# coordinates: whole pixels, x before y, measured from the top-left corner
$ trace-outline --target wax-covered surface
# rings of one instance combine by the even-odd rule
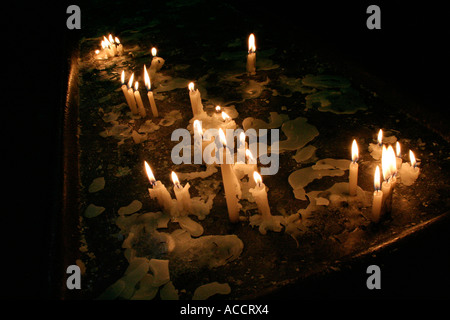
[[[142,254],[172,261],[171,281],[181,298],[191,299],[196,289],[207,283],[228,283],[231,289],[228,298],[258,295],[261,290],[284,285],[339,259],[345,255],[357,252],[445,211],[447,205],[442,196],[448,171],[440,169],[448,162],[448,149],[444,141],[401,115],[378,99],[372,91],[362,88],[330,63],[302,50],[300,44],[290,46],[288,53],[270,32],[260,34],[261,52],[257,51],[257,75],[250,79],[245,74],[245,37],[218,27],[214,39],[204,36],[195,28],[182,40],[177,30],[165,20],[164,10],[160,17],[138,22],[132,33],[127,25],[115,24],[116,33],[120,34],[126,55],[106,61],[92,60],[90,54],[98,44],[98,39],[86,39],[80,43],[80,164],[82,185],[90,188],[82,193],[80,211],[83,240],[83,259],[87,268],[86,275],[90,285],[85,297],[97,297],[110,285],[123,278],[129,263],[121,248],[130,231],[117,223],[120,215],[139,216],[160,210],[147,194],[148,183],[143,168],[144,159],[153,164],[155,175],[168,186],[172,186],[169,176],[171,169],[192,178],[192,171],[209,171],[211,175],[183,181],[191,184],[192,196],[214,197],[212,211],[200,222],[206,235],[224,236],[235,235],[243,242],[243,251],[228,263],[210,268],[192,263],[181,268],[165,249],[146,248]],[[260,119],[281,130],[280,140],[289,140],[290,132],[301,141],[280,153],[280,170],[277,175],[265,177],[272,213],[286,218],[285,231],[262,235],[246,221],[234,226],[228,223],[219,172],[200,165],[175,166],[170,161],[170,151],[175,143],[170,141],[171,130],[187,127],[192,116],[186,83],[192,80],[198,83],[205,105],[233,105],[238,114],[234,120],[238,126],[243,126],[246,118]],[[368,149],[380,127],[401,141],[404,151],[413,148],[421,162],[421,175],[411,187],[399,184],[394,194],[392,217],[376,228],[370,224],[370,198],[361,197],[361,201],[349,201],[339,186],[347,181],[348,169],[340,165],[349,159],[351,141],[356,138],[360,147],[360,171],[359,184],[362,195],[373,193],[373,174],[376,163]],[[123,69],[140,73],[144,63],[149,64],[151,45],[157,45],[166,62],[161,72],[161,91],[155,90],[160,119],[142,119],[130,115],[120,89],[120,73]],[[314,178],[301,178],[294,188],[288,177],[300,170],[307,170]],[[158,224],[158,232],[171,234],[178,229],[178,223]],[[245,217],[256,213],[254,202],[244,202]],[[349,91],[351,104],[347,104],[333,97],[345,96]],[[284,131],[290,121],[299,121],[292,131]],[[304,58],[292,63],[289,55],[300,54]],[[164,9],[177,12],[178,8],[173,1]],[[295,197],[299,186],[304,189],[304,197]],[[280,118],[271,118],[271,112],[286,115]],[[326,170],[325,174],[316,177],[317,170]],[[182,5],[183,12],[194,7]],[[194,49],[191,41],[202,45]],[[88,215],[82,213],[91,205]],[[301,152],[303,147],[309,147],[308,152]],[[286,78],[295,79],[287,83]]]

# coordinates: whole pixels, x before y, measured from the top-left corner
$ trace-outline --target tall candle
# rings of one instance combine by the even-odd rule
[[[350,163],[349,170],[349,192],[350,196],[355,196],[357,192],[358,172],[358,166],[359,166],[357,162],[359,154],[357,145],[356,140],[353,140],[352,147],[352,162]]]
[[[135,99],[137,103],[138,109],[138,111],[142,118],[146,117],[146,113],[141,96],[139,90],[139,84],[136,80],[135,85],[135,89],[134,93]]]
[[[202,122],[198,120],[195,120],[193,124],[194,138],[194,163],[197,164],[201,164],[202,162],[203,146],[203,135]]]
[[[186,216],[189,212],[191,208],[191,200],[189,192],[189,190],[190,186],[188,182],[183,188],[181,185],[177,176],[175,172],[172,171],[172,180],[174,184],[174,191],[177,201],[178,208],[180,212],[183,212]]]
[[[254,34],[250,34],[248,41],[248,47],[247,66],[247,73],[251,75],[255,75],[256,73],[256,50],[255,39]]]
[[[147,90],[147,95],[150,106],[154,117],[158,117],[158,112],[154,98],[153,92],[151,90],[151,82],[146,68],[144,64],[144,80]]]
[[[194,83],[192,82],[188,84],[189,92],[189,93],[191,104],[192,109],[194,117],[199,116],[203,111],[203,106],[201,100],[201,95],[198,89],[194,89]]]
[[[394,176],[396,171],[396,163],[395,154],[391,145],[387,148],[383,148],[382,159],[382,168],[383,176],[384,180],[382,184],[383,198],[383,211],[390,212],[392,207],[392,199],[393,187],[396,180]]]
[[[135,98],[134,95],[133,87],[134,73],[133,73],[129,80],[128,85],[128,94],[129,92],[131,106],[130,107],[133,114],[138,114],[138,111]]]
[[[121,76],[121,81],[122,85],[121,88],[127,102],[128,106],[129,106],[131,111],[133,111],[132,106],[130,99],[129,93],[128,92],[127,85],[125,83],[125,73],[123,70]]]
[[[263,184],[262,179],[261,177],[257,171],[254,171],[253,176],[256,186],[253,188],[249,189],[249,190],[253,196],[257,205],[259,213],[262,215],[263,220],[271,219],[272,217],[271,213],[270,212],[270,208],[268,202],[268,197],[266,187],[264,183]]]
[[[153,199],[157,199],[158,203],[163,209],[166,213],[170,213],[172,208],[172,199],[169,192],[166,188],[161,182],[156,180],[152,172],[150,167],[146,161],[144,161],[145,165],[146,172],[149,180],[152,187],[148,189],[150,197]]]
[[[241,206],[238,201],[240,196],[240,187],[237,180],[232,167],[233,164],[227,163],[227,153],[226,140],[225,135],[222,129],[219,129],[219,139],[223,146],[223,160],[221,166],[222,179],[224,187],[225,195],[230,222],[237,223],[239,220],[239,213]]]
[[[112,54],[114,57],[117,53],[117,50],[114,39],[113,38],[111,34],[109,34],[109,36],[108,40],[110,44],[111,52],[112,50]]]
[[[382,207],[383,193],[381,189],[380,191],[380,173],[379,166],[377,166],[375,171],[374,180],[374,188],[375,190],[373,195],[372,214],[372,218],[374,222],[378,222],[381,216],[382,212]]]

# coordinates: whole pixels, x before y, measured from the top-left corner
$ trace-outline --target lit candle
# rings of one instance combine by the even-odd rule
[[[256,68],[255,63],[256,65],[256,50],[255,39],[254,34],[250,34],[248,41],[248,47],[247,66],[247,70],[248,74],[253,75],[257,74],[256,73]]]
[[[374,222],[378,222],[381,216],[382,211],[382,207],[383,193],[380,189],[380,173],[379,166],[377,166],[375,171],[374,180],[374,188],[375,190],[373,195],[372,214],[372,218]]]
[[[249,190],[253,196],[257,205],[259,213],[261,214],[263,220],[269,220],[273,217],[272,216],[270,212],[270,208],[268,202],[268,197],[265,184],[262,181],[262,179],[260,175],[257,171],[254,171],[253,176],[256,186],[253,188],[249,189]]]
[[[382,144],[383,136],[383,132],[381,128],[378,133],[377,139],[377,143],[375,144],[370,143],[369,146],[369,151],[372,157],[376,160],[377,160],[381,159],[382,153],[383,142]]]
[[[154,46],[151,50],[152,56],[153,56],[150,68],[152,74],[153,70],[155,73],[160,70],[165,62],[165,60],[160,57],[157,56],[157,50]]]
[[[241,207],[239,203],[240,191],[240,186],[232,168],[232,164],[227,163],[227,156],[226,156],[228,149],[226,146],[226,138],[224,132],[220,127],[219,132],[219,139],[223,146],[222,150],[223,152],[223,160],[221,166],[222,179],[224,187],[225,195],[230,222],[235,223],[239,221],[239,211]]]
[[[120,40],[116,37],[115,36],[115,41],[118,45],[117,46],[117,51],[119,55],[122,55],[123,53],[123,46],[120,42]]]
[[[223,111],[222,110],[221,116],[223,120],[223,121],[228,122],[232,119],[231,118],[228,114]]]
[[[382,161],[382,168],[383,176],[384,180],[382,184],[383,200],[383,211],[389,212],[391,211],[393,187],[395,184],[396,163],[395,154],[391,145],[387,148],[383,148]]]
[[[150,167],[146,161],[144,161],[146,172],[152,188],[148,189],[150,197],[153,199],[157,199],[159,205],[163,208],[166,213],[170,213],[172,206],[172,199],[169,192],[161,182],[156,180],[154,176]]]
[[[117,53],[117,49],[116,46],[114,42],[114,40],[111,34],[109,34],[108,41],[109,41],[112,54],[114,57]]]
[[[127,85],[125,83],[125,73],[123,70],[121,76],[121,81],[122,85],[121,88],[127,102],[128,106],[129,106],[131,111],[133,111],[131,102],[130,101],[130,97],[127,89]]]
[[[144,79],[145,85],[147,89],[147,96],[151,107],[152,113],[154,117],[158,117],[158,112],[154,98],[153,92],[151,90],[151,82],[146,68],[144,64]]]
[[[350,163],[349,170],[349,192],[350,196],[355,196],[357,192],[358,172],[358,166],[359,166],[357,162],[359,154],[357,145],[356,140],[353,140],[352,147],[352,162]]]
[[[175,172],[172,171],[171,175],[173,183],[174,183],[174,191],[177,201],[179,212],[181,212],[187,215],[188,214],[191,208],[191,200],[189,192],[189,190],[190,186],[188,182],[183,188],[181,185],[177,176]]]
[[[397,140],[396,145],[396,165],[397,169],[400,169],[402,164],[401,151],[401,147],[399,142]]]
[[[137,103],[139,114],[140,114],[142,118],[146,117],[146,113],[139,90],[139,84],[136,80],[135,85],[135,89],[134,93],[135,99]]]
[[[191,104],[192,109],[194,117],[199,116],[203,111],[203,106],[201,100],[201,95],[198,89],[194,89],[194,83],[192,82],[188,84],[189,92],[189,93]]]
[[[128,94],[129,92],[131,106],[130,107],[133,114],[138,114],[138,111],[135,98],[134,95],[133,87],[134,73],[133,73],[129,80],[128,85]]]
[[[417,167],[417,162],[414,154],[410,149],[409,153],[410,163],[403,163],[400,172],[401,183],[408,186],[413,184],[418,177],[420,172],[420,170],[418,166]]]

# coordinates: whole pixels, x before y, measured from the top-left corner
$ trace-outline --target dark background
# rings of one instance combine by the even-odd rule
[[[56,4],[28,3],[7,4],[1,21],[2,39],[2,88],[3,95],[1,136],[7,147],[2,156],[3,183],[7,192],[3,194],[1,215],[5,217],[2,257],[3,276],[8,286],[4,285],[0,297],[11,299],[55,299],[55,292],[48,285],[49,273],[54,272],[49,246],[54,240],[55,222],[60,214],[61,180],[62,171],[61,156],[61,129],[67,77],[67,57],[71,49],[71,41],[79,36],[79,31],[66,29],[66,8],[70,3],[60,2]],[[256,16],[264,27],[303,32],[317,38],[327,38],[326,43],[316,43],[327,47],[330,53],[354,62],[423,106],[424,115],[435,114],[441,119],[443,128],[447,130],[448,86],[448,50],[446,45],[449,38],[444,9],[438,1],[393,3],[384,1],[333,2],[277,1],[252,1],[224,0],[247,14]],[[342,273],[341,277],[326,279],[286,293],[289,298],[314,298],[449,298],[450,278],[449,236],[450,226],[448,220],[414,240],[408,245],[387,256],[375,257],[367,263],[380,265],[382,272],[382,290],[370,291],[365,286],[367,265],[359,265]],[[366,9],[371,3],[381,7],[381,30],[367,30],[366,25]],[[81,4],[82,24],[93,17],[83,16],[83,9],[89,2]]]

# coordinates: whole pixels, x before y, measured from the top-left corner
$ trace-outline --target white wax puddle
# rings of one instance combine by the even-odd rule
[[[324,159],[316,162],[314,166],[303,168],[295,171],[289,175],[288,180],[289,183],[293,189],[294,194],[295,198],[302,200],[306,200],[306,193],[304,188],[310,183],[316,179],[320,179],[325,176],[340,176],[344,175],[344,171],[349,169],[350,160],[340,159],[341,160],[331,159]]]
[[[270,219],[263,219],[262,215],[258,214],[255,214],[250,217],[249,221],[251,226],[258,226],[259,232],[264,235],[269,231],[279,232],[282,231],[284,225],[286,225],[285,218],[282,216],[277,215],[273,215]]]
[[[226,295],[224,294],[228,294],[232,291],[231,290],[230,286],[226,283],[222,284],[217,282],[214,282],[199,286],[194,292],[194,294],[192,300],[205,300],[214,295],[219,294]]]
[[[295,159],[297,163],[304,163],[311,162],[316,160],[315,153],[317,149],[316,147],[312,145],[305,146],[307,147],[297,149],[296,153],[293,157],[293,159]]]
[[[284,133],[286,135],[287,139],[279,142],[279,152],[287,151],[292,150],[296,150],[303,147],[312,140],[320,134],[315,126],[308,123],[306,118],[299,117],[295,119],[287,121],[283,123],[281,129]]]
[[[88,192],[90,193],[94,193],[99,191],[103,189],[105,185],[105,181],[104,177],[98,177],[100,178],[95,178],[89,186],[88,188]]]
[[[141,202],[138,200],[133,200],[129,205],[119,208],[118,212],[120,216],[121,215],[128,215],[134,213],[138,211],[142,208],[142,202]]]
[[[265,122],[265,121],[260,119],[256,119],[252,117],[248,117],[244,119],[242,123],[244,131],[246,131],[249,129],[253,129],[257,130],[262,129],[272,129],[280,127],[283,123],[289,120],[289,116],[286,114],[278,114],[278,112],[270,112],[269,121],[269,123]]]
[[[101,213],[105,211],[105,209],[104,207],[93,205],[95,204],[89,204],[84,213],[84,216],[88,218],[92,218],[97,216],[101,214]]]

